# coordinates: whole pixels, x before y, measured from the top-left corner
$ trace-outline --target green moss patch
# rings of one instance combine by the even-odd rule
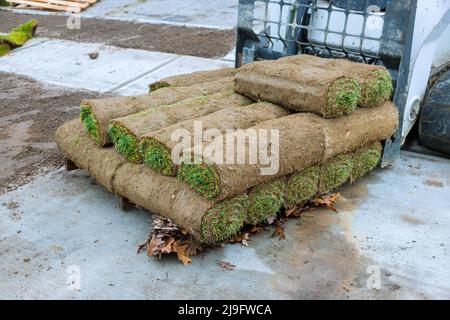
[[[203,242],[212,243],[220,242],[234,235],[243,227],[246,209],[248,205],[248,195],[243,195],[238,197],[223,201],[217,204],[212,208],[202,217],[201,230],[201,235]]]
[[[375,107],[381,104],[381,103],[390,99],[392,95],[393,91],[392,79],[388,71],[383,69],[379,69],[371,72],[367,80],[363,83],[361,93],[361,97],[359,103],[360,107]]]
[[[328,193],[347,182],[351,178],[352,162],[352,156],[348,154],[346,154],[335,157],[329,161],[323,164],[321,168],[320,180],[318,193],[323,194]]]
[[[374,169],[377,166],[381,159],[382,153],[382,148],[380,143],[378,143],[358,151],[353,154],[352,164],[351,179],[353,181],[355,181]]]
[[[311,166],[291,176],[288,181],[286,195],[286,207],[290,208],[308,201],[317,195],[319,186],[320,177],[321,169],[317,166]]]
[[[10,52],[10,47],[8,45],[4,44],[0,44],[0,56],[2,56]]]
[[[129,130],[121,126],[115,124],[111,124],[108,128],[108,134],[110,138],[114,145],[114,146],[118,153],[122,154],[128,161],[133,162],[140,162],[141,158],[138,149],[138,142],[135,136],[129,132]]]
[[[330,118],[334,118],[350,114],[356,109],[358,101],[360,97],[361,86],[356,80],[349,78],[344,77],[339,79],[329,87],[327,95],[327,107],[325,112],[324,117]]]
[[[252,190],[249,195],[249,204],[247,212],[246,222],[255,225],[265,221],[271,217],[275,217],[284,205],[284,201],[286,189],[286,182],[284,179],[280,179],[257,187]]]
[[[215,170],[213,166],[204,163],[198,164],[191,162],[189,163],[183,162],[180,166],[178,170],[177,178],[179,181],[183,181],[190,185],[194,190],[207,199],[211,199],[219,195],[220,191],[220,181]]]
[[[166,146],[151,138],[144,138],[140,143],[139,147],[139,151],[142,157],[144,163],[159,173],[163,175],[170,176],[174,176],[176,173],[175,166],[172,161],[171,154],[170,150]]]
[[[100,134],[99,133],[97,120],[96,120],[95,116],[92,111],[91,107],[90,107],[86,105],[81,105],[80,108],[80,118],[85,129],[85,130],[93,140],[99,143]]]

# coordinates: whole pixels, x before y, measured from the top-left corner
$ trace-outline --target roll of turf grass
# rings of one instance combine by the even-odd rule
[[[357,104],[361,107],[376,107],[385,101],[390,100],[393,92],[393,83],[389,72],[384,66],[372,65],[361,63],[353,62],[346,59],[327,59],[305,54],[292,56],[279,59],[279,61],[285,63],[294,64],[301,68],[308,66],[312,66],[335,72],[337,71],[342,72],[346,76],[356,79],[361,85],[361,94]]]
[[[151,93],[159,89],[169,87],[174,87],[187,86],[195,84],[208,82],[217,80],[226,77],[233,77],[238,69],[232,68],[224,68],[220,69],[204,71],[200,71],[188,74],[178,75],[165,78],[157,81],[149,85],[150,91]]]
[[[212,199],[224,199],[243,192],[252,187],[269,181],[275,178],[289,175],[313,165],[320,164],[338,155],[353,151],[365,145],[390,138],[395,131],[398,123],[398,113],[396,108],[391,102],[386,102],[377,108],[357,109],[353,114],[343,118],[327,120],[312,114],[294,114],[280,118],[266,121],[250,128],[256,132],[276,129],[279,133],[278,164],[277,171],[272,174],[262,174],[261,169],[269,165],[262,163],[248,163],[232,165],[214,163],[214,159],[210,159],[201,154],[197,154],[195,150],[191,151],[194,159],[202,159],[202,163],[188,162],[183,162],[178,171],[178,179],[185,182],[205,198]],[[241,151],[245,154],[249,154],[254,146],[247,140]],[[333,186],[333,181],[321,184],[324,190],[329,186]],[[225,144],[222,149],[226,150]],[[207,142],[203,147],[207,147]],[[336,181],[340,181],[337,176]]]
[[[243,106],[250,104],[251,100],[235,93],[231,90],[225,90],[225,91],[209,95],[200,96],[183,100],[174,104],[166,105],[148,109],[144,111],[121,118],[113,119],[110,123],[108,130],[108,134],[117,151],[126,157],[128,161],[136,163],[142,163],[142,154],[139,149],[139,144],[142,137],[167,127],[171,127],[179,122],[209,114],[224,109]],[[155,164],[165,160],[164,153],[165,149],[154,147],[151,155],[146,154],[145,161],[148,164]],[[168,135],[172,134],[169,128]],[[167,167],[162,171],[166,172]],[[171,136],[167,137],[170,141]]]
[[[125,197],[135,204],[147,209],[153,213],[164,217],[169,218],[200,241],[207,243],[214,243],[223,241],[236,233],[242,228],[245,217],[245,211],[248,205],[248,198],[245,193],[237,197],[218,202],[204,199],[184,184],[179,183],[175,178],[160,175],[143,165],[139,165],[128,162],[112,148],[104,148],[97,145],[86,134],[79,119],[76,119],[63,125],[57,130],[56,139],[59,149],[79,167],[85,170],[102,185],[110,191]]]
[[[231,90],[233,85],[233,77],[228,77],[220,80],[183,87],[175,88],[164,88],[152,93],[143,95],[122,97],[111,97],[99,99],[84,100],[81,104],[80,109],[80,117],[86,131],[95,142],[102,147],[112,143],[107,132],[109,123],[113,119],[123,117],[155,107],[172,104],[188,98],[216,93],[225,90]]]
[[[361,88],[359,82],[339,70],[327,70],[318,67],[307,65],[300,67],[294,64],[284,63],[277,61],[259,61],[241,67],[236,75],[234,90],[239,93],[253,99],[271,102],[297,112],[308,112],[317,114],[325,118],[335,118],[351,114],[355,109],[361,94]]]
[[[181,132],[188,137],[194,137],[197,123],[201,125],[203,132],[210,130],[214,130],[215,135],[225,134],[227,130],[244,129],[255,125],[260,122],[285,116],[288,114],[286,110],[273,104],[267,103],[256,103],[252,105],[231,107],[214,112],[202,117],[186,120],[164,128],[160,130],[144,135],[141,140],[139,149],[145,164],[159,173],[164,175],[175,176],[178,168],[178,162],[172,159],[172,152],[175,151],[179,159],[183,158],[183,151],[193,147],[195,143],[194,139],[190,139],[189,144],[181,144],[178,140],[174,140],[172,136],[174,132]]]

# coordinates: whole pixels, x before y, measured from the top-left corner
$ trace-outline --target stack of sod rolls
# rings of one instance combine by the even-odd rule
[[[111,143],[107,130],[109,123],[112,119],[123,117],[155,107],[172,104],[186,99],[203,95],[207,95],[227,90],[231,90],[233,85],[233,77],[225,77],[215,81],[198,83],[188,86],[184,86],[173,88],[169,87],[160,89],[152,93],[137,96],[123,97],[113,97],[101,99],[85,100],[81,103],[80,112],[81,120],[86,130],[94,141],[100,146],[105,146]]]
[[[235,234],[247,223],[258,223],[275,215],[282,207],[302,203],[321,193],[337,187],[349,181],[353,181],[373,169],[381,158],[381,145],[377,143],[350,153],[333,158],[319,166],[312,166],[295,174],[256,187],[237,196],[222,200],[207,200],[184,184],[178,182],[176,178],[160,175],[144,165],[133,164],[127,161],[112,148],[100,148],[85,132],[79,118],[65,124],[57,130],[56,139],[58,146],[63,153],[80,167],[88,171],[97,181],[111,192],[117,193],[127,198],[134,203],[149,210],[154,213],[171,219],[197,239],[205,243],[216,243],[224,240]]]
[[[398,116],[396,107],[387,100],[392,89],[379,84],[386,78],[378,77],[384,69],[370,66],[359,66],[359,73],[346,70],[354,63],[346,62],[335,63],[312,57],[310,63],[305,62],[307,58],[289,57],[279,61],[257,62],[237,70],[229,69],[203,72],[167,78],[151,85],[151,94],[132,97],[119,97],[83,101],[79,118],[59,128],[56,135],[57,144],[64,154],[109,190],[154,213],[171,219],[200,241],[207,243],[218,243],[235,234],[247,223],[256,224],[274,216],[283,208],[289,208],[308,201],[318,195],[328,193],[348,182],[353,182],[375,168],[380,160],[382,152],[381,141],[390,138],[397,128]],[[218,162],[216,146],[228,151],[229,131],[239,148],[232,156],[234,163]],[[261,161],[260,152],[270,152],[272,163]],[[256,163],[247,162],[255,148],[259,151]],[[272,131],[277,133],[277,150],[272,150]],[[236,160],[240,153],[246,155],[244,163]],[[246,139],[248,131],[254,134],[256,139]],[[276,170],[267,175],[267,168],[274,166]],[[240,139],[234,130],[245,136]]]
[[[12,29],[8,34],[4,35],[0,35],[0,56],[4,55],[12,49],[23,46],[25,43],[27,41],[34,37],[37,27],[37,20],[32,19]]]
[[[155,106],[146,110],[124,117],[111,120],[108,129],[109,138],[113,143],[117,151],[123,155],[130,161],[137,163],[142,163],[142,157],[138,149],[138,145],[142,137],[146,134],[177,123],[183,120],[199,117],[222,109],[243,106],[250,104],[251,100],[234,93],[231,89],[210,95],[206,95],[189,98],[173,104]],[[162,91],[155,91],[156,94]]]

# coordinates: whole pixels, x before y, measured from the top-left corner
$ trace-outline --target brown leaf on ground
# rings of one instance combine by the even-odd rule
[[[333,203],[335,203],[340,196],[340,193],[332,193],[334,194],[326,195],[325,195],[319,198],[314,198],[316,199],[312,200],[312,203],[317,206],[326,205],[328,208],[337,213],[339,211],[334,207]]]
[[[192,260],[189,257],[186,251],[186,250],[189,245],[188,243],[184,243],[180,241],[178,241],[173,244],[173,246],[174,250],[177,254],[179,261],[181,261],[184,265],[188,265]]]
[[[172,244],[176,241],[175,240],[172,236],[169,236],[165,238],[164,242],[164,246],[160,249],[161,253],[169,253],[173,252]]]
[[[275,230],[273,234],[272,233],[272,237],[278,236],[280,240],[285,240],[285,234],[284,230],[281,225],[281,222],[278,220],[276,220],[275,225]]]
[[[228,270],[234,270],[234,269],[236,266],[228,262],[224,261],[219,261],[218,263],[221,268]]]
[[[155,252],[157,252],[159,245],[161,242],[160,238],[159,240],[155,235],[153,235],[150,241],[147,246],[147,255],[150,257],[154,256]]]
[[[303,205],[296,206],[285,210],[284,214],[286,218],[293,217],[300,217],[303,213],[305,211],[309,209],[306,207],[302,204]]]

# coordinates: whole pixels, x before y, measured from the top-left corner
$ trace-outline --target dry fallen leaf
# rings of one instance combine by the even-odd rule
[[[173,252],[172,248],[172,244],[176,241],[175,240],[171,235],[164,240],[164,245],[161,249],[161,253],[169,253]]]
[[[224,261],[219,261],[218,263],[221,268],[228,270],[233,270],[236,266],[228,262]]]
[[[285,233],[284,230],[281,225],[281,222],[278,220],[276,220],[275,225],[275,230],[273,234],[272,233],[272,237],[278,236],[280,240],[283,239],[284,241],[285,237]]]
[[[174,251],[177,253],[178,259],[185,265],[187,265],[192,261],[189,257],[186,252],[186,250],[189,245],[188,243],[186,244],[181,243],[183,242],[178,241],[173,244]]]
[[[337,213],[339,211],[334,207],[333,203],[336,202],[339,197],[340,197],[340,193],[334,193],[332,194],[323,196],[320,198],[316,198],[312,201],[314,205],[318,206],[322,205],[326,205],[328,208]]]

